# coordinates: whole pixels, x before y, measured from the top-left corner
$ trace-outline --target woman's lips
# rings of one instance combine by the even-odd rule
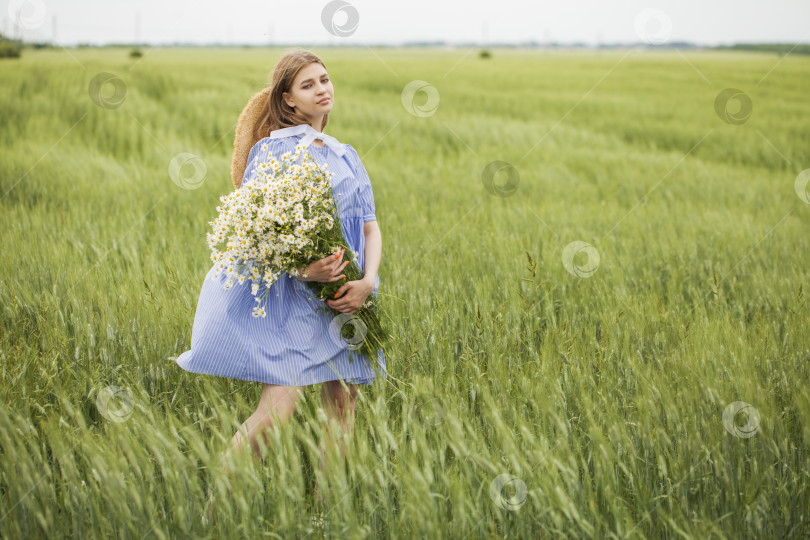
[[[324,98],[324,99],[318,102],[318,104],[324,104],[330,101],[330,98]]]

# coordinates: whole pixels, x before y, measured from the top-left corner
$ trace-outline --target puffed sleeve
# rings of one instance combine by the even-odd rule
[[[346,147],[350,149],[354,166],[360,186],[359,193],[359,199],[360,211],[364,222],[377,221],[373,191],[368,174],[359,157],[355,149],[347,144]]]

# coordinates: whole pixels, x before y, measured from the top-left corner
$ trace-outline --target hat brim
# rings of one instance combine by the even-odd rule
[[[269,95],[271,88],[267,86],[252,97],[244,108],[239,117],[235,131],[234,146],[231,169],[232,182],[236,190],[240,187],[246,170],[249,153],[253,146],[260,140],[254,136],[254,128],[260,120],[261,113]]]

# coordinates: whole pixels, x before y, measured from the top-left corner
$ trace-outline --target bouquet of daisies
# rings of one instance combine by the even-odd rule
[[[318,164],[300,143],[292,155],[287,151],[278,161],[270,153],[268,161],[257,164],[257,179],[220,198],[221,205],[217,206],[218,217],[210,223],[214,231],[206,235],[215,269],[211,279],[217,279],[223,272],[228,278],[223,288],[230,289],[237,281],[241,285],[250,279],[252,295],[257,303],[252,312],[253,317],[266,317],[263,301],[269,293],[269,287],[284,273],[292,277],[302,268],[330,254],[338,254],[344,247],[352,262],[344,268],[345,279],[333,282],[305,282],[321,300],[333,297],[337,289],[346,281],[361,279],[362,273],[356,263],[357,255],[347,245],[339,220],[331,186],[331,172]],[[387,336],[380,324],[376,297],[371,296],[354,315],[341,313],[325,304],[322,309],[339,316],[341,337],[352,343],[347,348],[363,353],[373,364]],[[353,324],[345,324],[347,318]]]

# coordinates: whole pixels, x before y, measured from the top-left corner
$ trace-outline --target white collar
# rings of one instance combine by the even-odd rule
[[[343,156],[345,152],[344,146],[336,138],[316,130],[309,124],[306,123],[275,130],[270,133],[270,138],[274,139],[295,136],[299,136],[303,135],[301,142],[306,148],[316,139],[320,139],[339,156]]]

